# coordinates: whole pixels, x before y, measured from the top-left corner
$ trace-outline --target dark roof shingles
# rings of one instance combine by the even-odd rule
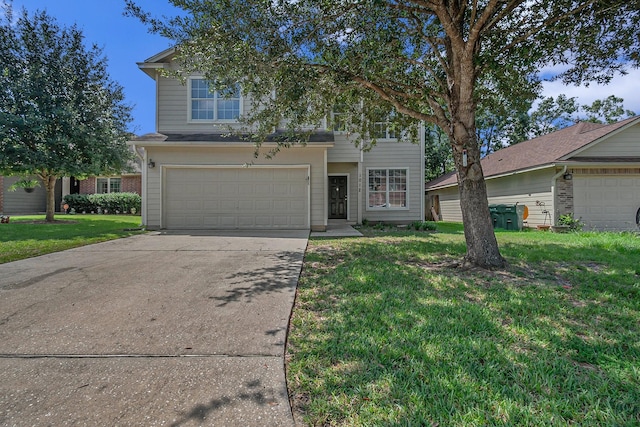
[[[610,125],[582,122],[555,132],[503,148],[487,156],[481,160],[482,169],[485,177],[489,177],[551,164],[560,160],[564,157],[635,120],[640,118],[636,116]],[[456,173],[451,173],[425,184],[426,188],[446,186],[457,183]]]

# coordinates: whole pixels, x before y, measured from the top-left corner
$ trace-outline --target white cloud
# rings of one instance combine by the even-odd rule
[[[590,84],[589,87],[581,86],[569,86],[565,85],[560,81],[548,82],[544,82],[542,96],[547,97],[551,96],[555,97],[560,94],[564,94],[570,97],[576,97],[578,103],[582,105],[589,104],[598,99],[604,99],[611,95],[624,99],[624,105],[625,109],[631,110],[640,116],[640,69],[630,69],[627,75],[621,76],[617,76],[607,85]]]

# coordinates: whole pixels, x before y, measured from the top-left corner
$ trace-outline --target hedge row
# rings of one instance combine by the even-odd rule
[[[141,196],[135,193],[130,193],[124,192],[122,193],[94,194],[72,194],[64,196],[64,202],[69,205],[68,212],[83,213],[140,214],[141,210]]]

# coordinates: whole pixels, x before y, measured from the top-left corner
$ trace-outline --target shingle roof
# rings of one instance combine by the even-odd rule
[[[582,122],[564,129],[507,147],[490,154],[481,160],[483,171],[485,178],[547,165],[563,160],[572,153],[635,121],[640,122],[640,117],[636,116],[613,124],[607,125],[586,122]],[[425,188],[430,189],[457,184],[456,172],[451,172],[425,184]]]

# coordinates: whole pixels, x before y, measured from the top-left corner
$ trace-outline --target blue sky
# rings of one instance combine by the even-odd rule
[[[45,10],[62,25],[69,26],[75,23],[82,29],[88,43],[95,43],[104,48],[104,53],[109,61],[109,71],[111,78],[121,84],[124,88],[128,103],[134,106],[132,131],[139,135],[155,131],[155,92],[154,81],[137,68],[136,62],[141,62],[171,46],[170,41],[157,35],[149,34],[145,26],[136,19],[123,16],[125,5],[124,0],[13,0],[14,9],[18,10],[24,6],[28,11]],[[640,92],[638,88],[640,80],[640,70],[631,70],[627,76],[616,77],[609,86],[591,85],[587,87],[564,86],[561,82],[548,82],[543,85],[544,89],[543,96],[556,96],[563,93],[576,98],[580,104],[590,104],[597,99],[603,99],[612,94],[625,99],[625,107],[640,114]],[[154,15],[174,15],[176,10],[167,0],[136,0],[137,4]]]

